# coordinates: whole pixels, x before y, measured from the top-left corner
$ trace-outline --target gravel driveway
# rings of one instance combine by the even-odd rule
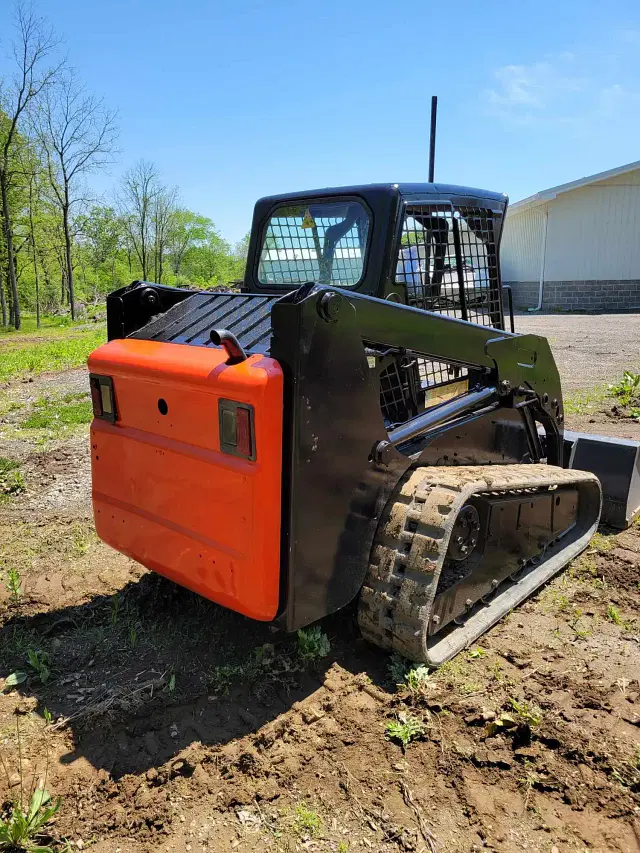
[[[640,373],[640,314],[607,314],[595,315],[573,314],[531,314],[515,316],[516,330],[520,334],[532,333],[547,337],[549,341],[561,375],[564,392],[586,391],[619,379],[624,369]]]

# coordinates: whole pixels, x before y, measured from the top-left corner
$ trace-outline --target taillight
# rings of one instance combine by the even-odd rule
[[[112,377],[90,374],[90,383],[92,403],[94,417],[113,423],[116,421],[116,410]]]
[[[225,399],[219,399],[219,419],[220,447],[222,452],[254,461],[256,457],[254,426],[254,410],[252,406]]]

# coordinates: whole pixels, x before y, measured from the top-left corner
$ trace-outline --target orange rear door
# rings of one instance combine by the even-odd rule
[[[283,396],[283,376],[279,363],[268,357],[254,354],[240,364],[227,366],[223,349],[127,339],[111,341],[93,352],[88,361],[91,374],[112,377],[117,419],[113,424],[95,417],[91,428],[93,500],[97,532],[105,542],[149,568],[218,603],[256,619],[271,620],[277,613],[279,597]],[[232,408],[235,402],[252,412],[252,459],[235,454],[220,438],[221,408]]]

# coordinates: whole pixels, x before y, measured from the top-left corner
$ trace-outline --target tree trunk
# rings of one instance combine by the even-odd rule
[[[5,242],[7,257],[7,265],[12,299],[13,311],[13,323],[16,329],[20,329],[21,324],[20,309],[18,296],[17,281],[14,252],[13,247],[13,238],[7,193],[6,178],[4,171],[0,171],[0,190],[5,237]]]
[[[2,271],[2,263],[0,260],[0,305],[2,316],[2,325],[5,326],[7,325],[7,309]]]
[[[36,322],[37,328],[40,328],[41,321],[40,314],[39,276],[39,272],[37,260],[37,251],[33,218],[33,180],[31,180],[30,185],[29,213],[30,231],[35,282],[36,312]]]
[[[71,315],[71,319],[75,321],[75,299],[72,261],[70,229],[69,224],[69,213],[68,198],[66,198],[63,210],[63,224],[65,243],[65,261],[67,278],[68,294],[70,303]]]

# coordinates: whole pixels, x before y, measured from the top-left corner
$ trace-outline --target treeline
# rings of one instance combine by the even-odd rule
[[[88,92],[66,60],[59,57],[59,43],[52,29],[30,6],[19,4],[16,9],[11,69],[0,82],[0,321],[20,329],[22,311],[35,312],[38,325],[42,313],[69,312],[73,320],[112,290],[138,277],[171,285],[188,283],[215,287],[243,276],[247,238],[234,248],[222,238],[209,218],[183,208],[177,188],[166,185],[152,163],[140,161],[126,173],[108,201],[94,197],[87,183],[90,175],[113,164],[117,158],[117,116],[100,99]]]

